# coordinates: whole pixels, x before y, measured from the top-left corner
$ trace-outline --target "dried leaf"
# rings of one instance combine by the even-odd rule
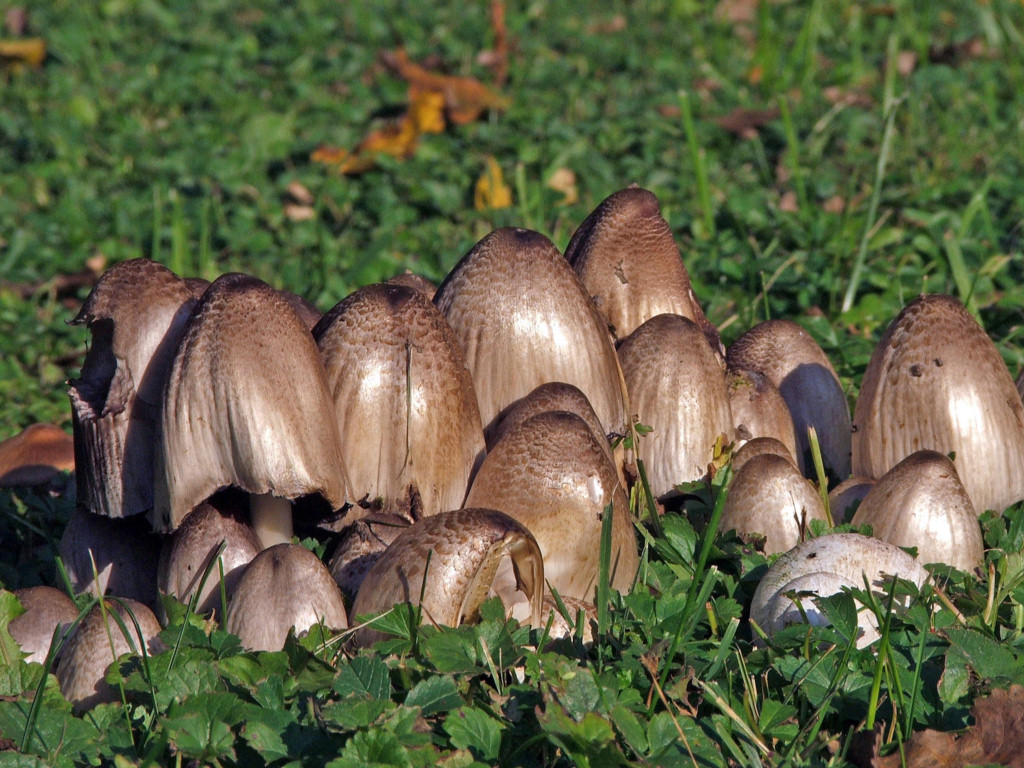
[[[488,156],[486,169],[476,183],[474,194],[474,207],[478,210],[498,209],[510,207],[512,203],[511,190],[504,182],[502,170],[494,157]]]
[[[547,181],[547,187],[563,194],[563,198],[559,203],[563,205],[573,205],[579,200],[577,185],[577,181],[575,173],[571,170],[567,168],[558,168]]]
[[[74,447],[72,437],[58,427],[48,424],[34,424],[17,435],[0,442],[0,487],[41,485],[50,482],[62,471],[74,471]]]
[[[934,44],[929,47],[928,58],[931,63],[943,64],[951,66],[958,66],[968,60],[980,58],[987,55],[987,49],[983,40],[976,36],[957,43],[948,43],[944,45]]]
[[[293,199],[295,203],[302,205],[309,206],[314,203],[314,197],[310,191],[300,182],[293,180],[287,185],[287,193]]]
[[[283,212],[288,219],[296,222],[312,220],[315,216],[315,209],[310,206],[291,203],[286,203],[283,207]]]
[[[897,56],[896,69],[901,76],[906,77],[913,73],[916,68],[918,59],[917,53],[909,50],[899,52]]]
[[[25,39],[0,40],[0,65],[9,66],[23,66],[38,67],[42,65],[46,56],[46,44],[42,38],[29,38]]]
[[[442,133],[445,129],[444,106],[444,98],[442,94],[432,91],[417,91],[412,92],[408,114],[416,129],[420,133]]]
[[[842,89],[837,86],[828,86],[823,90],[823,94],[826,100],[831,104],[840,104],[865,108],[871,108],[873,105],[871,98],[865,93],[857,91],[847,91]]]
[[[846,204],[844,198],[838,195],[834,195],[825,201],[822,205],[823,210],[829,213],[840,214],[844,211]]]
[[[754,138],[757,134],[757,129],[771,122],[779,117],[780,113],[777,108],[765,110],[753,110],[741,108],[737,108],[728,114],[713,120],[719,126],[745,139]]]
[[[621,14],[617,14],[607,20],[595,22],[588,25],[587,30],[590,34],[612,34],[620,32],[626,29],[628,25],[626,18]]]
[[[779,205],[779,209],[784,212],[794,213],[798,211],[799,207],[796,194],[792,191],[786,191],[781,197]]]
[[[27,27],[28,16],[25,8],[21,6],[11,6],[6,11],[4,15],[4,22],[7,33],[13,37],[19,37],[23,35]]]
[[[491,13],[491,24],[494,35],[494,46],[492,50],[483,51],[478,54],[477,61],[490,69],[494,74],[495,84],[501,88],[507,81],[509,44],[505,13],[506,9],[504,0],[493,0],[490,7]]]
[[[713,16],[716,21],[734,24],[751,24],[755,22],[759,0],[719,0],[714,9]]]
[[[319,147],[311,156],[312,161],[335,166],[340,174],[358,174],[369,170],[375,166],[377,158],[382,154],[404,159],[411,157],[415,151],[420,133],[418,129],[415,117],[406,112],[396,123],[390,124],[367,135],[353,151],[328,147]]]

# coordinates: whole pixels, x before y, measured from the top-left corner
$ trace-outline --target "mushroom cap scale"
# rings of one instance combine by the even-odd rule
[[[434,300],[449,322],[464,351],[467,366],[472,374],[485,430],[489,429],[504,408],[542,383],[561,380],[579,387],[590,401],[606,433],[622,431],[628,411],[624,384],[605,321],[556,247],[543,235],[526,229],[504,228],[487,235],[462,258],[438,290]]]

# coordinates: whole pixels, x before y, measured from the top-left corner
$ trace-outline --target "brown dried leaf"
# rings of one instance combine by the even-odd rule
[[[757,129],[778,118],[780,114],[779,110],[775,108],[764,110],[753,110],[741,108],[737,108],[728,114],[714,119],[715,124],[745,139],[754,138],[757,133]]]
[[[625,30],[628,25],[626,18],[621,14],[616,14],[609,19],[595,22],[588,25],[587,30],[589,34],[614,34]]]
[[[781,197],[779,205],[779,209],[784,212],[796,213],[799,209],[798,201],[796,194],[792,191],[786,191]]]
[[[838,195],[834,195],[822,203],[822,207],[827,213],[840,214],[844,211],[846,204],[844,198]]]
[[[756,21],[757,8],[760,0],[719,0],[712,15],[716,21],[738,24],[751,24]]]
[[[25,8],[21,6],[11,6],[5,11],[4,18],[5,28],[8,34],[14,37],[19,37],[23,35],[27,27],[28,16]]]
[[[62,471],[73,471],[75,466],[73,438],[58,427],[48,424],[34,424],[17,435],[0,442],[0,487],[41,485],[50,482]]]
[[[24,66],[37,67],[42,65],[46,56],[46,44],[42,38],[28,38],[26,39],[18,39],[0,40],[0,65],[16,67]]]
[[[547,181],[547,187],[563,194],[563,198],[560,202],[561,205],[574,205],[579,199],[576,174],[571,170],[563,167],[556,170]]]
[[[963,41],[955,43],[949,43],[942,45],[934,44],[929,47],[928,58],[931,63],[943,64],[951,66],[958,66],[968,60],[980,58],[986,56],[988,52],[985,43],[982,38],[975,36]]]
[[[291,203],[285,203],[283,207],[283,211],[285,215],[289,220],[297,222],[312,220],[315,216],[315,209],[310,206]]]
[[[908,77],[916,69],[918,58],[917,53],[913,51],[907,50],[905,51],[900,51],[897,56],[896,68],[899,74],[904,77]]]
[[[828,86],[823,90],[823,94],[826,100],[831,104],[842,104],[848,106],[854,106],[864,108],[870,108],[874,105],[869,95],[859,91],[850,91],[844,90],[836,86]]]
[[[302,184],[298,180],[293,180],[287,186],[287,193],[297,204],[302,205],[309,206],[314,203],[314,197],[310,191]]]
[[[507,82],[509,45],[507,27],[505,17],[505,4],[503,0],[492,0],[490,8],[491,24],[494,37],[494,47],[490,50],[482,51],[478,54],[477,61],[490,69],[494,74],[495,84],[500,88]]]

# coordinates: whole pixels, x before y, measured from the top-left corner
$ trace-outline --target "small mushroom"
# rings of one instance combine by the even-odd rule
[[[835,486],[829,493],[829,506],[833,521],[837,524],[845,522],[851,519],[856,508],[871,489],[875,485],[876,481],[870,478],[854,475]]]
[[[790,459],[770,454],[761,454],[747,460],[733,478],[728,488],[720,526],[723,531],[733,529],[741,534],[752,535],[759,534],[765,537],[764,553],[771,554],[788,550],[802,541],[812,519],[827,521],[823,502],[814,486],[802,476]]]
[[[386,549],[409,524],[409,520],[391,515],[372,514],[358,520],[343,530],[328,565],[329,570],[342,592],[348,604],[352,603],[366,575]]]
[[[727,372],[729,401],[738,444],[737,448],[754,438],[763,437],[773,438],[782,443],[793,458],[797,457],[797,445],[796,432],[789,409],[778,388],[764,375],[755,371],[735,370]]]
[[[245,649],[276,651],[283,649],[289,631],[293,628],[299,635],[318,623],[334,631],[348,628],[348,620],[340,590],[324,565],[316,555],[298,544],[281,543],[263,550],[247,565],[230,598],[226,628],[230,632],[237,635]]]
[[[651,432],[640,439],[638,448],[645,465],[652,493],[660,499],[673,492],[676,485],[704,477],[713,458],[716,443],[723,435],[727,443],[733,439],[734,432],[727,391],[719,361],[698,326],[688,319],[674,315],[660,315],[645,322],[622,343],[618,351],[631,402],[639,422],[652,428]]]
[[[773,437],[757,437],[747,441],[732,453],[732,466],[733,476],[737,475],[744,464],[756,456],[764,454],[774,455],[784,458],[796,467],[796,458],[783,443]]]
[[[70,627],[78,617],[79,611],[74,602],[63,592],[48,586],[38,586],[14,591],[14,593],[25,612],[12,620],[8,626],[8,630],[15,641],[27,655],[26,662],[45,663],[56,629],[61,628],[57,639],[58,643],[62,641]]]
[[[106,599],[104,608],[98,602],[80,622],[68,638],[55,671],[63,695],[72,705],[74,713],[78,715],[98,704],[117,700],[117,692],[104,678],[111,664],[126,653],[137,655],[145,651],[152,655],[164,651],[164,645],[158,636],[162,628],[152,611],[143,604],[127,599]]]
[[[913,452],[927,448],[943,454],[954,453],[957,472],[979,514],[988,509],[999,511],[1024,498],[1024,408],[1010,373],[992,341],[956,298],[940,295],[923,295],[910,303],[889,326],[871,357],[855,408],[853,444],[853,469],[856,474],[879,478]]]
[[[884,475],[865,496],[852,519],[852,525],[871,524],[874,537],[902,547],[917,547],[919,561],[926,563],[941,562],[969,572],[981,564],[984,557],[984,544],[976,511],[958,476],[953,462],[942,454],[926,450],[913,453]]]
[[[502,512],[487,509],[465,508],[418,520],[402,532],[379,558],[365,578],[351,611],[356,617],[380,613],[402,602],[420,606],[423,623],[453,626],[477,620],[479,606],[489,594],[497,593],[508,611],[522,604],[525,616],[533,626],[540,626],[545,571],[540,549],[532,534],[520,523]],[[363,627],[355,636],[357,644],[367,646],[380,639],[381,633],[373,630],[372,623]],[[512,576],[507,583],[495,584],[496,576],[507,558],[506,570]]]
[[[570,267],[551,241],[537,232],[504,227],[485,237],[459,262],[439,288],[434,301],[446,317],[464,350],[467,367],[472,374],[485,432],[504,409],[542,383],[561,381],[580,387],[591,403],[606,433],[621,431],[627,422],[628,409],[622,376],[605,322]]]

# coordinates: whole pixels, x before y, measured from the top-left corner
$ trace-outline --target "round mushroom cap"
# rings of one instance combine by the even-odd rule
[[[381,515],[375,514],[360,519],[343,530],[328,565],[328,569],[340,588],[348,605],[352,604],[366,575],[386,549],[409,524],[409,520],[391,515]]]
[[[850,588],[863,589],[863,583],[858,583],[841,575],[821,571],[817,571],[797,577],[783,585],[770,599],[766,607],[763,622],[757,622],[767,634],[773,634],[792,624],[808,623],[814,626],[828,626],[828,620],[813,598],[829,596]],[[859,631],[856,644],[858,648],[866,647],[880,637],[874,612],[862,604],[858,609],[857,621]]]
[[[632,406],[639,422],[653,429],[639,440],[638,451],[644,462],[652,493],[660,499],[672,493],[678,484],[704,477],[713,458],[716,444],[724,436],[725,442],[731,442],[734,434],[727,390],[719,361],[695,323],[677,315],[659,315],[640,326],[621,345],[618,351]]]
[[[789,459],[771,454],[760,454],[745,462],[729,484],[720,524],[722,530],[735,529],[740,535],[761,535],[765,537],[764,553],[771,554],[788,550],[795,546],[804,538],[812,519],[827,521],[824,505],[814,486],[804,478]]]
[[[745,463],[756,456],[764,454],[774,455],[784,458],[796,467],[795,457],[784,444],[775,438],[769,437],[757,437],[747,441],[732,454],[732,469],[734,477],[742,468]]]
[[[75,451],[76,478],[79,503],[96,514],[112,517],[125,517],[148,511],[153,506],[153,468],[156,433],[160,418],[161,397],[172,355],[196,300],[187,284],[167,268],[147,259],[135,259],[115,265],[103,274],[71,325],[87,325],[93,338],[79,378],[69,383]]]
[[[21,432],[0,442],[0,487],[31,486],[48,484],[64,471],[75,471],[73,438],[58,426],[47,424],[33,424]]]
[[[323,314],[315,305],[303,297],[293,292],[278,288],[278,292],[291,307],[304,325],[311,331],[318,323],[322,319]]]
[[[717,330],[707,319],[698,301],[669,226],[661,214],[658,198],[651,192],[634,185],[610,195],[589,215],[570,240],[565,256],[608,323],[617,339],[624,339],[646,321],[660,314],[680,315],[696,323],[718,354],[724,354]]]
[[[797,459],[804,474],[810,476],[813,472],[807,428],[815,426],[825,469],[840,481],[850,475],[851,429],[849,406],[839,378],[825,353],[806,330],[790,320],[770,320],[757,325],[740,336],[727,351],[727,365],[730,370],[746,370],[762,373],[778,388],[789,409],[796,432]]]
[[[348,620],[340,590],[325,566],[315,554],[297,544],[277,544],[260,552],[243,571],[230,598],[226,629],[238,636],[243,646],[250,650],[278,651],[283,649],[289,631],[294,627],[296,634],[302,634],[315,624],[322,624],[330,629],[339,630],[348,628]]]
[[[421,622],[452,626],[477,620],[479,606],[489,594],[497,593],[508,611],[520,601],[515,592],[523,592],[531,623],[539,627],[544,586],[544,564],[537,542],[527,528],[504,513],[487,509],[465,508],[418,520],[399,534],[367,574],[357,595],[352,612],[357,617],[380,613],[402,602],[421,606]],[[353,638],[358,645],[370,645],[382,636],[370,623],[362,628]],[[507,555],[514,580],[507,590],[495,584],[495,577]]]
[[[606,433],[622,431],[628,417],[625,388],[606,324],[570,267],[554,245],[542,234],[524,229],[504,228],[487,235],[458,263],[438,290],[434,302],[446,317],[464,351],[467,366],[472,374],[484,429],[489,429],[502,410],[541,384],[552,381],[562,381],[580,387],[591,403]]]
[[[543,555],[546,580],[561,595],[588,600],[598,582],[602,521],[607,505],[613,506],[610,585],[623,593],[631,587],[640,560],[626,495],[613,465],[586,422],[575,414],[563,411],[550,411],[533,416],[505,435],[483,461],[467,497],[467,506],[497,509],[515,518],[533,534]]]
[[[856,508],[876,483],[874,479],[854,475],[834,487],[829,494],[829,507],[833,520],[837,525],[851,519]]]
[[[152,515],[155,528],[173,531],[188,513],[219,489],[232,485],[251,494],[268,494],[288,500],[318,494],[333,511],[345,505],[347,481],[338,431],[324,368],[313,337],[280,293],[262,281],[240,274],[222,275],[208,288],[196,306],[174,358],[164,398],[162,444],[157,453],[155,503]]]
[[[781,443],[795,460],[797,453],[796,432],[788,406],[777,387],[764,375],[755,371],[736,370],[727,372],[728,396],[739,448],[751,439],[762,437],[773,438]]]
[[[889,326],[876,348],[864,376],[855,410],[853,444],[853,467],[856,474],[879,478],[913,452],[927,448],[943,454],[955,453],[957,473],[979,514],[988,509],[999,511],[1024,498],[1024,407],[1010,374],[994,344],[957,299],[941,295],[926,295],[912,301]]]
[[[158,569],[158,586],[161,593],[172,595],[187,604],[198,589],[196,612],[202,614],[213,612],[222,607],[220,579],[223,573],[225,595],[231,595],[245,567],[263,548],[260,540],[247,521],[248,515],[244,509],[228,507],[219,509],[209,503],[203,503],[187,516],[181,525],[165,543],[161,551]],[[219,557],[214,558],[223,541],[224,547]]]
[[[411,288],[422,294],[427,300],[432,301],[436,293],[437,287],[429,280],[425,277],[414,273],[409,270],[404,271],[392,277],[386,281],[386,284],[393,285],[399,285]]]
[[[942,562],[969,573],[984,560],[984,544],[976,511],[957,474],[954,464],[948,457],[933,451],[916,451],[883,476],[865,496],[851,521],[855,525],[871,524],[874,537],[902,547],[917,547],[919,561],[926,563]]]
[[[105,611],[98,602],[78,624],[68,638],[55,671],[63,695],[73,706],[76,716],[100,703],[116,701],[118,697],[114,688],[104,680],[108,667],[123,654],[159,653],[166,648],[158,636],[162,628],[149,607],[130,599],[105,599]]]
[[[9,623],[8,630],[15,641],[27,655],[26,661],[44,664],[54,638],[55,630],[61,628],[56,642],[61,642],[80,613],[78,608],[68,595],[52,587],[46,586],[37,586],[14,591],[14,594],[25,611]]]
[[[365,507],[411,520],[462,506],[473,471],[485,452],[484,437],[472,378],[465,366],[461,348],[441,312],[420,293],[406,286],[377,284],[359,289],[332,309],[313,330],[327,373],[353,498],[366,498]],[[351,509],[344,522],[351,521],[366,513],[362,506]]]

